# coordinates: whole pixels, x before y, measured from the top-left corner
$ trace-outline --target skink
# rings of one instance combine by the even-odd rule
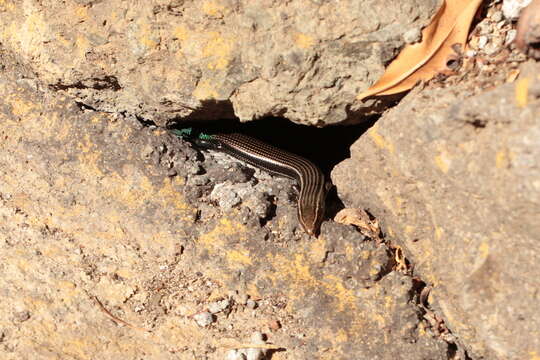
[[[326,196],[328,188],[324,174],[315,164],[305,158],[270,145],[251,137],[237,133],[228,133],[208,134],[197,132],[191,128],[172,130],[178,136],[193,141],[196,145],[206,148],[215,149],[226,153],[240,160],[269,172],[296,180],[300,188],[299,191],[297,209],[299,221],[306,233],[312,236],[317,236],[324,214]]]

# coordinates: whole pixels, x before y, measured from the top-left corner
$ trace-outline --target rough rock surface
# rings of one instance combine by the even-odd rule
[[[189,0],[113,1],[36,1],[9,0],[0,2],[0,41],[5,51],[12,51],[45,85],[76,97],[81,102],[99,110],[129,113],[152,120],[161,125],[174,118],[216,119],[235,116],[247,120],[272,115],[285,117],[304,124],[327,124],[354,119],[361,105],[354,97],[381,76],[387,62],[391,60],[404,43],[403,37],[407,32],[416,31],[427,23],[440,2],[436,0],[316,1]]]
[[[413,359],[446,359],[453,346],[431,333],[418,298],[413,278],[395,271],[391,250],[364,237],[349,226],[326,222],[318,239],[311,239],[298,228],[295,210],[287,191],[291,182],[248,169],[225,156],[197,152],[186,143],[155,127],[144,127],[132,117],[85,110],[51,92],[35,91],[16,69],[7,67],[0,79],[0,281],[0,351],[2,359],[19,359],[31,354],[36,359],[76,358],[81,359],[223,359],[227,350],[249,348],[250,335],[255,331],[266,333],[273,350],[272,359],[395,359],[405,352]],[[226,199],[219,208],[219,192],[228,187],[241,201]],[[268,210],[277,204],[274,214]]]
[[[0,325],[0,355],[1,359],[42,358],[118,359],[218,359],[248,356],[276,359],[535,359],[539,358],[539,233],[540,65],[531,63],[518,71],[510,43],[516,34],[497,1],[486,3],[488,22],[480,21],[473,30],[460,75],[416,89],[354,144],[351,158],[334,170],[333,177],[343,201],[350,207],[367,208],[381,222],[391,246],[368,239],[351,226],[325,221],[319,239],[308,238],[298,226],[290,181],[269,176],[219,154],[200,152],[158,127],[175,121],[239,117],[242,121],[273,114],[316,126],[356,119],[372,104],[358,104],[355,95],[376,80],[405,41],[413,41],[440,1],[260,1],[234,0],[170,1],[0,0]],[[472,62],[485,69],[487,76],[475,78],[466,68]],[[511,69],[498,84],[492,74],[510,64]]]
[[[540,306],[538,291],[540,287],[540,251],[538,247],[540,236],[540,63],[522,66],[520,77],[515,83],[508,83],[477,94],[464,85],[451,88],[432,88],[411,93],[353,145],[351,158],[339,165],[333,173],[333,179],[346,206],[366,208],[382,222],[388,238],[402,246],[421,278],[433,286],[430,301],[434,307],[440,309],[449,327],[467,348],[472,358],[501,359],[536,358],[540,352],[540,337],[535,335],[540,332]]]

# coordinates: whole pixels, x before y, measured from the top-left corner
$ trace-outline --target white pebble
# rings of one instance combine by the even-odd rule
[[[517,20],[522,9],[529,4],[532,0],[503,0],[502,9],[502,11],[505,17],[510,20]]]
[[[465,52],[465,57],[471,58],[475,56],[476,56],[477,52],[471,49],[470,49]]]
[[[253,300],[252,299],[248,299],[246,303],[246,305],[248,308],[253,310],[254,309],[257,307],[257,303]]]
[[[505,45],[507,45],[514,41],[515,38],[518,30],[512,29],[507,32],[505,40]]]
[[[225,300],[222,300],[211,303],[208,305],[208,309],[210,313],[215,314],[225,310],[226,309],[230,306],[230,301],[227,299],[223,299]]]
[[[410,44],[418,42],[421,40],[421,30],[418,28],[412,28],[404,33],[403,36],[404,41],[408,44]]]
[[[228,351],[225,359],[228,360],[246,360],[246,356],[241,352],[237,350],[232,350]]]
[[[495,22],[498,22],[502,20],[503,18],[503,13],[500,11],[495,11],[491,16],[491,20]]]
[[[478,47],[479,49],[483,49],[487,43],[488,41],[488,40],[487,36],[480,36],[478,40]]]
[[[247,360],[261,360],[264,358],[265,354],[263,350],[254,348],[250,348],[246,349]]]
[[[264,337],[264,336],[261,332],[257,331],[255,331],[251,336],[251,340],[253,343],[260,344],[265,344]]]
[[[194,315],[194,319],[200,327],[205,327],[213,323],[214,322],[214,318],[212,314],[209,312],[204,312]]]
[[[218,202],[220,207],[224,209],[230,209],[237,205],[241,203],[241,199],[238,195],[235,189],[234,185],[233,185],[228,181],[224,183],[216,184],[210,195],[210,199]]]

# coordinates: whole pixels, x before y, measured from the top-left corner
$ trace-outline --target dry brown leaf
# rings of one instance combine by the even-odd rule
[[[389,95],[399,93],[410,89],[420,81],[426,81],[441,73],[452,73],[448,65],[449,61],[459,58],[459,49],[464,49],[471,22],[482,0],[446,0],[435,15],[430,23],[422,32],[422,42],[415,44],[407,45],[387,68],[384,74],[376,83],[364,92],[357,96],[360,100],[372,95]]]
[[[334,217],[334,221],[343,224],[350,225],[354,225],[359,228],[361,233],[374,239],[379,239],[380,235],[380,229],[377,220],[371,220],[367,212],[361,209],[353,208],[346,208],[339,211]]]

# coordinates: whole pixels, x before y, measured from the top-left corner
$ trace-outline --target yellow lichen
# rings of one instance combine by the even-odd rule
[[[225,10],[225,6],[220,4],[216,1],[212,1],[208,0],[209,1],[204,1],[202,5],[202,11],[206,14],[210,16],[218,18],[222,18],[224,15]]]
[[[88,18],[88,8],[85,6],[80,6],[76,8],[75,13],[77,17],[81,20],[87,20]]]
[[[219,95],[213,84],[211,84],[209,80],[203,80],[198,83],[197,88],[193,91],[193,95],[196,99],[201,100],[215,99],[219,98]]]
[[[173,31],[174,36],[179,40],[182,41],[184,41],[188,39],[189,35],[187,28],[183,25],[178,25],[180,26],[175,27]]]
[[[228,250],[226,254],[227,260],[232,264],[237,263],[245,265],[249,265],[253,263],[252,262],[249,251],[247,250]]]
[[[502,149],[497,152],[496,155],[495,163],[497,168],[500,169],[504,169],[509,167],[510,163],[509,155],[507,149]]]
[[[444,173],[448,173],[451,164],[451,160],[449,156],[446,152],[441,152],[440,154],[435,156],[435,160],[434,160],[437,167]]]
[[[242,240],[245,236],[247,230],[245,226],[239,223],[232,221],[227,218],[221,218],[219,222],[214,229],[207,233],[200,236],[197,241],[207,249],[210,253],[215,254],[221,253],[227,248],[225,238],[227,236],[234,236]]]
[[[232,51],[234,47],[234,41],[231,39],[226,37],[222,34],[218,32],[208,32],[208,39],[202,51],[202,56],[206,58],[211,58],[207,65],[208,69],[213,70],[221,70],[225,69],[229,65]]]
[[[394,145],[378,133],[378,127],[379,126],[375,125],[373,127],[368,130],[368,134],[373,141],[379,148],[388,150],[390,153],[394,153],[395,150]]]
[[[442,237],[444,233],[444,229],[440,227],[436,227],[435,230],[435,238],[436,240],[440,240]]]
[[[528,101],[528,92],[530,80],[529,78],[523,78],[518,80],[515,84],[515,100],[518,107],[524,107],[527,105]]]
[[[307,49],[313,46],[315,42],[314,38],[308,35],[302,33],[298,33],[295,37],[295,42],[298,47],[302,49]]]
[[[479,247],[479,251],[481,258],[485,259],[486,258],[488,257],[489,253],[489,245],[487,242],[483,242]]]

